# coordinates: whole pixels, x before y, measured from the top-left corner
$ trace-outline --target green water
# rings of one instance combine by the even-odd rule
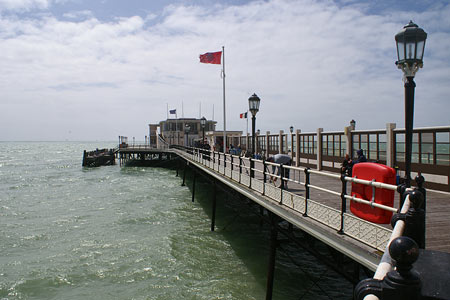
[[[3,143],[0,152],[0,299],[265,299],[269,231],[267,226],[261,228],[257,217],[249,212],[248,206],[222,192],[218,200],[216,231],[210,232],[211,186],[204,182],[197,183],[195,203],[191,202],[190,180],[184,188],[174,169],[111,166],[89,169],[81,167],[82,151],[114,146],[113,143]],[[289,244],[278,249],[273,299],[350,299],[352,286],[305,253]],[[319,287],[312,282],[319,281]]]

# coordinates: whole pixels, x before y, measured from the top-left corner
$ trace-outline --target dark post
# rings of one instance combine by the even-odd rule
[[[242,158],[243,157],[239,156],[239,183],[241,182],[242,166]]]
[[[200,121],[202,129],[202,148],[205,148],[204,145],[205,147],[204,143],[205,139],[205,134],[206,118],[204,117],[202,117]]]
[[[405,89],[405,181],[406,187],[411,187],[411,178],[410,171],[411,173],[412,145],[413,126],[414,108],[414,96],[416,84],[415,84],[413,76],[408,76],[404,85]]]
[[[341,194],[341,220],[340,229],[338,232],[339,234],[343,234],[344,232],[344,214],[346,211],[346,198],[345,198],[347,191],[347,182],[345,179],[345,174],[341,174],[341,181],[342,185]]]
[[[308,198],[309,200],[310,194],[310,186],[309,188],[310,180],[310,175],[309,170],[311,169],[307,167],[304,171],[305,173],[305,211],[303,215],[303,216],[307,216]]]
[[[248,99],[249,105],[249,109],[252,114],[252,147],[250,165],[250,177],[254,179],[254,161],[251,160],[254,159],[255,151],[255,133],[256,115],[259,110],[260,100],[260,98],[255,94],[254,94]]]
[[[413,192],[408,192],[411,205],[408,211],[404,214],[398,213],[393,215],[391,222],[392,226],[395,226],[396,221],[401,220],[405,221],[405,229],[403,235],[408,237],[414,240],[418,245],[420,249],[425,249],[425,212],[422,208],[423,202],[423,194],[416,188]]]
[[[271,300],[272,298],[273,290],[273,286],[275,266],[276,255],[277,239],[278,234],[277,225],[277,216],[275,215],[271,212],[269,212],[271,221],[270,245],[269,261],[267,280],[266,296],[266,300]]]
[[[232,173],[233,171],[233,164],[234,158],[233,160],[233,155],[230,155],[231,165],[230,163],[231,171]],[[232,178],[232,174],[231,172],[231,176]]]
[[[195,193],[196,179],[196,173],[193,169],[193,180],[192,195],[192,202],[194,202]]]
[[[254,115],[252,115],[252,148],[250,162],[250,177],[253,178],[254,178],[254,160],[253,160],[255,156],[255,130],[256,116]]]
[[[211,227],[211,231],[213,231],[215,230],[215,226],[216,210],[216,204],[217,192],[216,181],[214,181],[213,186],[213,195],[212,210]]]
[[[187,167],[187,162],[184,166],[183,175],[183,181],[181,186],[185,186],[186,171]]]
[[[263,182],[266,183],[267,179],[266,169],[267,169],[265,158],[263,158]]]
[[[405,90],[405,181],[406,187],[411,187],[411,166],[412,144],[413,127],[414,105],[414,97],[415,87],[414,76],[419,69],[423,67],[423,57],[427,35],[425,31],[416,24],[410,21],[409,24],[405,25],[401,31],[395,35],[397,50],[398,61],[395,62],[398,68],[402,70],[404,74],[405,82],[404,86]]]

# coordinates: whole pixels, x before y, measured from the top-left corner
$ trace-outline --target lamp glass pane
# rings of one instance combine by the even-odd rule
[[[405,59],[404,50],[405,50],[404,47],[404,43],[402,42],[398,42],[397,44],[398,56],[398,60],[400,61]]]
[[[413,42],[410,42],[406,43],[406,59],[415,59],[415,43]]]
[[[417,44],[417,51],[416,58],[420,60],[424,59],[423,58],[424,51],[425,41],[419,41]]]

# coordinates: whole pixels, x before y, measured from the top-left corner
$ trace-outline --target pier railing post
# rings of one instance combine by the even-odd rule
[[[422,193],[417,188],[411,192],[405,192],[409,195],[409,199],[412,205],[405,214],[397,213],[392,216],[391,224],[393,227],[398,220],[403,220],[405,223],[405,227],[403,235],[408,237],[414,240],[418,245],[420,249],[425,249],[425,212],[422,207],[424,198]]]
[[[230,163],[231,171],[231,176],[232,178],[233,166],[234,162],[233,155],[230,155],[231,165]]]
[[[265,195],[265,184],[267,180],[266,167],[267,169],[266,164],[266,162],[264,158],[263,159],[263,190],[262,194]]]
[[[240,155],[239,160],[239,183],[241,183],[242,166],[242,158]]]
[[[347,193],[347,182],[345,179],[345,174],[341,174],[341,178],[340,179],[342,184],[341,197],[341,211],[340,230],[337,232],[340,234],[344,234],[344,215],[346,212],[346,199],[345,197]]]
[[[305,175],[305,211],[303,215],[304,216],[306,217],[307,216],[308,200],[310,196],[310,186],[309,188],[310,180],[310,174],[309,172],[310,168],[308,167],[304,169]]]
[[[225,148],[224,150],[224,175],[225,173],[226,165],[226,161],[227,155],[225,151]]]

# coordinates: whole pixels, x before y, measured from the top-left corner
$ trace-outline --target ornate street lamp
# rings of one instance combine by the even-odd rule
[[[205,117],[203,117],[200,119],[200,123],[202,128],[202,146],[204,146],[205,136],[205,131],[206,121],[207,121]]]
[[[404,76],[405,98],[405,183],[407,187],[410,187],[411,181],[411,174],[412,138],[413,128],[414,106],[414,96],[415,86],[414,77],[419,68],[423,68],[423,58],[427,33],[411,21],[395,36],[397,48],[398,61],[395,62],[399,69],[403,70]]]
[[[189,138],[190,126],[189,124],[186,124],[185,127],[186,141],[186,145],[184,146],[188,147],[189,145]]]
[[[260,98],[254,93],[248,100],[249,105],[249,109],[252,114],[252,158],[250,162],[250,176],[254,178],[254,160],[253,162],[255,151],[255,131],[256,115],[259,110],[260,100]]]
[[[351,130],[355,130],[356,126],[356,122],[353,118],[350,122]]]

